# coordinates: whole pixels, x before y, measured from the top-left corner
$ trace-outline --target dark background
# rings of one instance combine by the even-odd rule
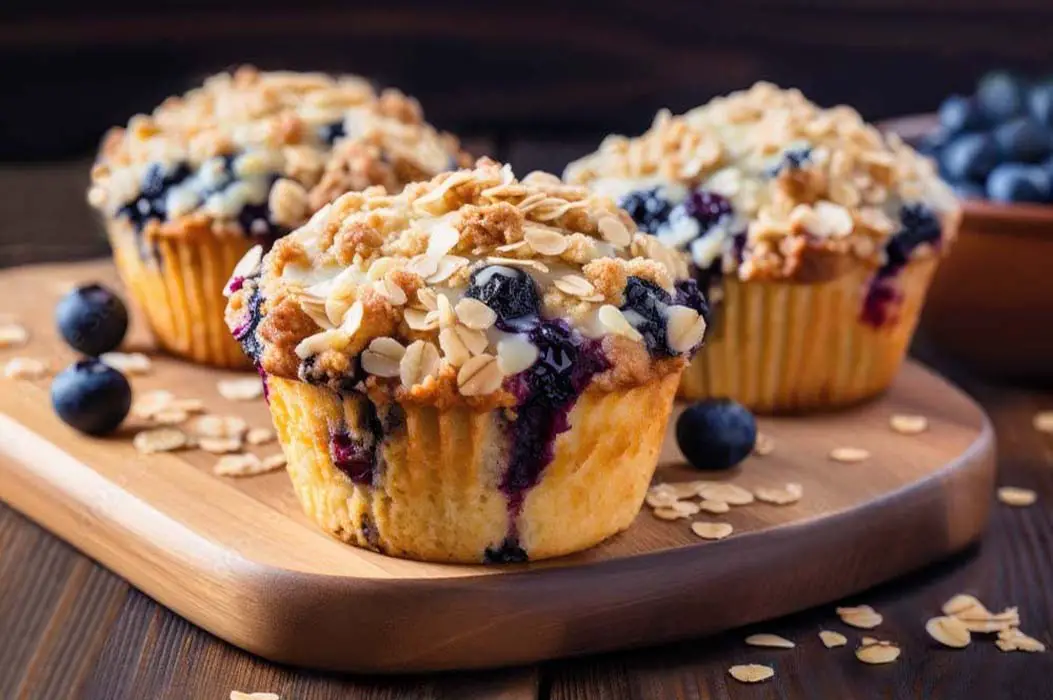
[[[1049,70],[1053,31],[1053,3],[1049,0],[648,0],[491,2],[391,0],[381,3],[310,0],[190,0],[186,2],[1,0],[0,5],[0,68],[4,93],[0,115],[0,161],[89,157],[103,129],[151,108],[166,95],[184,90],[211,72],[246,61],[264,68],[319,69],[359,73],[419,96],[431,121],[461,134],[486,139],[501,156],[520,139],[573,141],[585,149],[607,131],[640,132],[659,106],[682,110],[761,78],[799,87],[820,103],[848,102],[873,119],[933,109],[946,92],[968,89],[984,70],[997,65],[1038,73]],[[528,166],[562,167],[553,156],[527,154]]]

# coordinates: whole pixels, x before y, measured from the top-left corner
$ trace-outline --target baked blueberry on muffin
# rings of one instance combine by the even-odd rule
[[[151,114],[134,116],[126,128],[115,128],[106,135],[91,175],[90,201],[103,215],[121,277],[147,318],[159,344],[171,353],[200,362],[229,367],[247,366],[247,361],[224,327],[222,288],[236,262],[256,243],[266,245],[305,222],[310,214],[337,194],[378,184],[396,190],[408,182],[426,179],[457,166],[463,157],[454,138],[437,132],[424,121],[416,101],[389,90],[378,96],[366,81],[355,77],[333,77],[316,73],[265,72],[244,68],[209,78],[202,87],[166,101]]]
[[[731,397],[760,412],[812,409],[849,404],[881,392],[891,383],[904,356],[935,267],[955,236],[959,215],[957,202],[930,162],[895,137],[882,135],[849,107],[819,108],[796,91],[761,82],[748,90],[717,99],[680,117],[661,112],[648,132],[638,138],[608,137],[595,153],[567,166],[565,180],[615,198],[643,230],[682,253],[714,308],[713,327],[704,350],[684,374],[680,394],[686,398]]]
[[[611,202],[539,172],[517,181],[509,168],[484,159],[473,169],[443,174],[391,196],[379,188],[342,195],[262,257],[251,252],[231,283],[227,323],[265,374],[272,416],[288,459],[288,469],[304,509],[322,528],[346,542],[399,556],[438,561],[504,562],[553,557],[586,548],[629,526],[637,513],[654,469],[680,375],[701,342],[705,327],[703,300],[680,260],[654,237],[637,232],[630,217]]]

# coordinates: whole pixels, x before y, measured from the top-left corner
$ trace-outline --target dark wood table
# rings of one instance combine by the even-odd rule
[[[924,624],[953,593],[971,592],[995,609],[1019,605],[1024,630],[1053,648],[1053,437],[1036,432],[1030,423],[1036,410],[1053,409],[1053,392],[1000,384],[974,376],[922,351],[923,358],[948,374],[986,407],[999,439],[1000,483],[1036,489],[1040,499],[1030,508],[995,507],[990,529],[979,545],[953,559],[850,600],[872,605],[886,617],[880,636],[901,643],[903,657],[889,666],[866,666],[855,659],[848,647],[830,651],[817,644],[816,632],[836,621],[832,605],[715,638],[600,656],[551,662],[524,669],[402,677],[369,677],[326,674],[275,666],[237,649],[186,622],[9,508],[0,505],[0,698],[225,699],[231,690],[276,692],[285,700],[344,698],[656,699],[661,698],[962,698],[1039,700],[1053,697],[1053,651],[1042,654],[1002,653],[987,639],[959,652],[941,648],[925,634]],[[0,167],[0,266],[88,257],[106,252],[83,200],[86,165],[74,164]],[[573,144],[512,145],[504,153],[523,172],[534,167],[555,167],[584,148]],[[726,674],[730,665],[774,660],[776,680],[755,686],[740,685]],[[770,631],[804,643],[790,651],[752,649],[741,641],[751,631]]]

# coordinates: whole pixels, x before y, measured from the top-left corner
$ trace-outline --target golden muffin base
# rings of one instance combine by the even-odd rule
[[[156,253],[141,254],[137,237],[124,222],[113,222],[108,229],[118,271],[124,285],[146,318],[157,344],[168,353],[197,363],[232,369],[249,369],[252,365],[232,336],[224,320],[225,299],[222,292],[235,265],[254,243],[248,239],[236,236],[216,236],[209,233],[188,238],[143,235],[142,248]]]
[[[903,297],[895,319],[877,328],[860,321],[865,293],[874,271],[861,265],[833,281],[816,284],[796,284],[785,282],[742,282],[732,278],[722,281],[723,300],[715,308],[713,325],[702,348],[683,376],[678,396],[690,400],[728,396],[757,412],[768,413],[828,409],[852,404],[881,393],[891,384],[906,354],[930,282],[938,263],[936,258],[913,261],[889,282]]]
[[[484,561],[486,549],[499,550],[512,528],[508,498],[498,487],[507,463],[509,441],[501,411],[477,412],[467,408],[438,409],[425,406],[401,405],[402,421],[386,435],[372,485],[356,484],[333,465],[329,450],[331,426],[358,427],[366,400],[360,396],[341,397],[328,389],[272,376],[269,381],[271,413],[288,462],[288,471],[304,510],[323,530],[348,543],[402,557],[433,561],[473,563]],[[628,527],[637,515],[656,465],[680,375],[672,374],[656,382],[620,392],[585,391],[569,414],[570,429],[556,437],[554,458],[543,470],[539,483],[527,491],[513,529],[531,561],[583,550]]]

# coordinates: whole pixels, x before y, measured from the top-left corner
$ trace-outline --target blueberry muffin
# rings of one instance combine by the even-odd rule
[[[567,166],[565,180],[611,197],[629,212],[641,230],[682,252],[713,308],[713,327],[703,351],[684,374],[680,395],[691,400],[725,395],[763,412],[819,409],[850,404],[879,393],[891,383],[903,359],[933,273],[955,235],[960,215],[954,196],[937,175],[933,165],[895,137],[882,135],[849,107],[819,108],[796,91],[759,83],[750,89],[720,98],[678,117],[661,111],[649,131],[638,138],[608,137],[595,153]]]
[[[227,311],[227,324],[264,373],[272,416],[288,460],[288,470],[304,509],[324,530],[349,543],[393,555],[434,561],[507,562],[541,559],[584,549],[631,525],[654,470],[680,375],[703,339],[705,307],[695,282],[684,278],[686,267],[654,237],[637,232],[630,217],[611,202],[539,172],[517,181],[510,169],[484,159],[474,168],[443,174],[391,196],[379,188],[342,195],[261,258],[255,251],[239,267]]]
[[[248,366],[248,362],[223,325],[223,288],[235,263],[257,242],[266,246],[299,225],[337,194],[378,184],[392,189],[458,166],[462,157],[454,138],[438,133],[423,121],[418,103],[392,90],[378,96],[366,81],[353,77],[333,77],[315,73],[262,72],[243,67],[232,74],[217,75],[183,96],[168,99],[151,114],[134,116],[126,128],[112,128],[104,140],[91,175],[89,202],[102,213],[122,280],[143,311],[161,348],[193,361],[226,367]]]

